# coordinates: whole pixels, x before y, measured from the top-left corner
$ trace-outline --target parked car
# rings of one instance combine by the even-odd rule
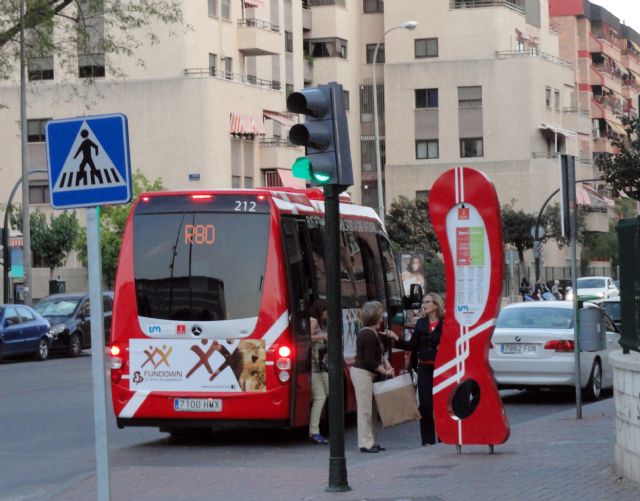
[[[592,300],[605,299],[611,297],[615,297],[619,296],[619,291],[610,277],[602,276],[596,276],[592,277],[582,277],[577,279],[577,287],[578,299],[583,300]]]
[[[489,359],[500,389],[531,389],[575,386],[575,364],[573,324],[574,318],[572,303],[558,301],[556,302],[527,302],[511,304],[501,310],[492,339],[492,346],[489,352]],[[618,349],[619,334],[611,319],[605,315],[606,341],[606,349],[599,352],[580,352],[580,380],[585,399],[596,400],[600,398],[601,388],[613,387],[613,372],[609,362],[609,352]],[[591,308],[596,306],[591,303],[584,303],[584,307]]]
[[[0,362],[4,357],[32,353],[39,360],[47,360],[53,337],[49,334],[50,323],[44,318],[31,308],[25,305],[4,304],[0,306]]]
[[[66,293],[64,294],[55,294],[42,299],[35,307],[36,311],[50,322],[51,326],[50,333],[53,340],[52,349],[56,350],[61,349],[65,350],[67,355],[71,357],[80,356],[82,349],[91,348],[90,302],[88,293]],[[105,342],[109,343],[113,300],[113,292],[103,292],[103,306]]]
[[[602,300],[594,303],[603,308],[609,317],[614,323],[619,331],[620,327],[621,316],[620,313],[620,296]]]

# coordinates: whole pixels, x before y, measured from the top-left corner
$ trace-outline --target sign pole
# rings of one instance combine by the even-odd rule
[[[102,272],[99,217],[99,207],[88,207],[87,212],[87,243],[90,301],[91,342],[92,350],[92,368],[96,462],[97,486],[98,501],[108,501],[110,497],[110,483],[108,457],[106,391],[105,351],[103,306],[102,293]]]
[[[339,194],[344,187],[339,185],[328,185],[324,187],[325,205],[325,253],[326,261],[328,337],[329,387],[330,391],[328,396],[330,461],[329,468],[329,485],[325,490],[329,492],[342,492],[350,490],[347,479],[347,475],[344,440],[344,423],[343,342],[339,256],[340,252],[339,213]]]

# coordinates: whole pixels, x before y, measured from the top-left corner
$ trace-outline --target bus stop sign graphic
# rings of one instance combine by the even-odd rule
[[[46,126],[46,144],[51,204],[56,209],[73,208],[125,203],[131,201],[131,175],[129,151],[127,118],[121,114],[114,114],[49,121]]]

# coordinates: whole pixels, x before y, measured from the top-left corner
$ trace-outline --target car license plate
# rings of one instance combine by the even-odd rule
[[[519,343],[507,343],[501,345],[501,349],[502,353],[507,354],[514,354],[535,353],[537,350],[537,344]]]
[[[176,398],[174,401],[174,411],[199,412],[222,412],[222,399],[188,399]]]

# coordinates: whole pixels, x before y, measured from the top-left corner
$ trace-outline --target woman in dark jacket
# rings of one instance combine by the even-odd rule
[[[444,306],[443,299],[437,294],[428,292],[423,299],[422,308],[423,315],[416,323],[409,341],[401,340],[394,332],[389,335],[396,340],[395,347],[413,352],[417,359],[418,391],[419,405],[421,416],[420,422],[422,445],[430,445],[436,443],[436,437],[433,413],[433,376],[435,360],[443,328]]]

